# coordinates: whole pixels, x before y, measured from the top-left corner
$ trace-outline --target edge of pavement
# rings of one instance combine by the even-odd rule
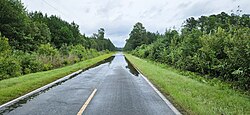
[[[30,92],[24,95],[12,100],[1,105],[0,104],[0,108],[6,107],[11,105],[17,102],[30,96],[34,94],[42,91],[47,89],[48,88],[52,87],[54,84],[58,83],[63,82],[71,78],[72,77],[77,75],[84,71],[85,70],[79,70],[77,71],[72,73],[66,76],[64,76],[64,77],[50,83],[37,89]]]
[[[133,67],[140,73],[139,75],[150,85],[153,89],[160,97],[169,107],[176,115],[182,115],[181,112],[180,113],[178,109],[176,109],[176,108],[162,93],[147,79],[148,78],[144,76],[139,68],[137,68],[134,64],[130,62]]]

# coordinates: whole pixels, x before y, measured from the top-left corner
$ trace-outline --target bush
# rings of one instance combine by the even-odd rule
[[[21,68],[20,64],[17,59],[10,57],[6,57],[8,58],[0,58],[0,80],[9,78],[14,77],[20,76],[21,74]]]
[[[74,46],[70,46],[70,53],[71,55],[75,55],[81,60],[87,57],[86,53],[87,55],[87,53],[86,49],[81,45],[78,45]]]
[[[11,55],[11,51],[12,52],[9,45],[8,40],[7,38],[3,37],[2,38],[0,33],[0,45],[1,43],[0,48],[0,80],[12,77],[15,77],[21,75],[21,69],[19,61]]]
[[[31,54],[26,54],[23,58],[21,64],[22,64],[22,68],[27,68],[31,70],[30,72],[32,73],[37,72],[42,70],[42,61],[41,63],[38,59],[37,61],[37,55]],[[26,74],[28,73],[23,73]]]
[[[44,44],[40,45],[37,51],[37,52],[39,55],[52,56],[60,54],[59,53],[59,51],[55,48],[50,45],[52,44],[47,43],[49,44]]]

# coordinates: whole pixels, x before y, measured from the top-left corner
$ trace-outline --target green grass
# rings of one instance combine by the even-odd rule
[[[185,114],[213,115],[217,115],[221,114],[228,115],[232,114],[233,115],[250,115],[250,95],[245,95],[239,92],[232,89],[218,86],[217,85],[213,86],[209,84],[203,83],[195,79],[193,79],[187,76],[182,75],[181,73],[174,69],[169,67],[165,67],[161,66],[163,64],[158,64],[151,61],[141,59],[133,56],[129,54],[126,54],[127,59],[132,63],[162,92],[168,98]]]
[[[40,72],[29,74],[22,76],[19,77],[2,80],[0,82],[0,105],[9,101],[25,94],[43,86],[52,82],[69,74],[81,69],[84,69],[91,66],[92,65],[109,57],[112,56],[112,53],[108,54],[102,55],[101,56],[84,61],[68,66],[48,71]]]

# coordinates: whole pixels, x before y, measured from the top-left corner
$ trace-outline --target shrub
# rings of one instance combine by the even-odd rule
[[[15,77],[21,75],[21,69],[19,61],[11,55],[11,51],[12,52],[9,45],[8,40],[7,38],[3,37],[2,38],[0,33],[0,45],[1,43],[0,48],[0,80],[12,77]]]
[[[49,44],[41,44],[38,49],[37,52],[39,55],[52,56],[60,54],[59,53],[59,51],[55,48],[50,45],[52,44],[47,43]]]

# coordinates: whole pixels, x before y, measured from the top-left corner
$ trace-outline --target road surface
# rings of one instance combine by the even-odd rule
[[[81,111],[80,114],[89,115],[170,115],[175,114],[164,101],[160,97],[153,89],[139,74],[131,65],[125,58],[122,54],[117,54],[110,58],[104,63],[102,64],[87,70],[76,76],[58,85],[32,96],[13,105],[9,107],[1,108],[0,110],[0,114],[15,115],[75,115]],[[88,99],[90,103],[86,103]],[[92,91],[96,91],[95,93]]]

